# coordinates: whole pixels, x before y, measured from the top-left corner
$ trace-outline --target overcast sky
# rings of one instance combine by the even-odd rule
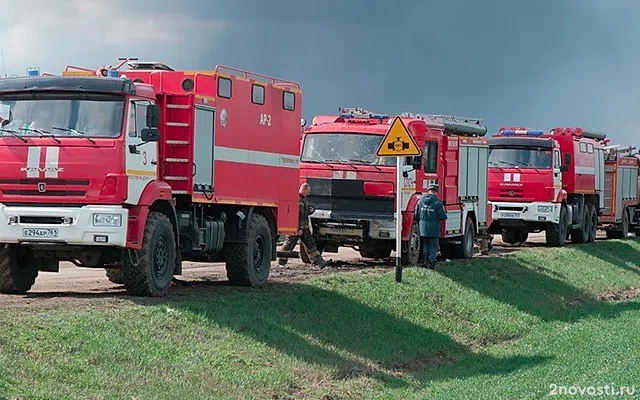
[[[486,0],[398,1],[362,0],[297,0],[197,0],[138,2],[115,0],[34,0],[28,1],[0,0],[0,43],[5,57],[1,73],[24,75],[26,66],[39,66],[43,71],[60,73],[68,63],[93,67],[116,62],[117,57],[136,56],[143,60],[161,61],[179,69],[207,69],[218,63],[247,69],[301,82],[304,93],[304,115],[309,121],[314,114],[335,112],[339,105],[360,106],[376,112],[446,113],[483,118],[492,132],[502,125],[523,125],[544,130],[557,126],[582,126],[605,131],[614,141],[640,145],[640,0]]]

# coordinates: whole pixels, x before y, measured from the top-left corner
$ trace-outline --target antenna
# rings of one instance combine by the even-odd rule
[[[2,60],[2,62],[4,73],[4,77],[7,78],[6,68],[4,55],[2,46],[0,46],[0,52]]]

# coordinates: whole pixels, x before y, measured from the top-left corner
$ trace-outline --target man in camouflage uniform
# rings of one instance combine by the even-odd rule
[[[280,251],[292,251],[300,238],[300,247],[305,246],[310,259],[313,263],[319,265],[322,269],[328,264],[322,257],[316,246],[315,242],[310,230],[309,223],[309,215],[313,213],[314,209],[308,205],[307,198],[311,191],[311,187],[308,183],[304,183],[300,186],[299,193],[299,223],[297,235],[293,235],[287,236],[283,245]],[[288,258],[279,258],[278,263],[281,265],[286,265]]]

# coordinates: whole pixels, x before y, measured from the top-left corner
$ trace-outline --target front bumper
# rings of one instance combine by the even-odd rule
[[[7,206],[0,203],[0,243],[58,243],[72,245],[93,245],[125,247],[127,236],[128,210],[119,206],[108,206],[90,205],[79,207],[48,207],[26,206]],[[97,226],[93,224],[105,223],[109,220],[116,220],[120,220],[119,226]],[[94,214],[99,214],[97,222],[94,219]]]
[[[542,223],[546,222],[559,223],[560,215],[560,204],[547,202],[520,203],[514,202],[494,202],[490,202],[492,209],[492,219],[495,221],[514,221],[535,222]]]
[[[394,219],[384,219],[368,218],[348,219],[336,218],[331,211],[323,210],[317,210],[310,216],[314,224],[314,229],[317,229],[317,233],[318,237],[323,239],[344,240],[350,241],[354,240],[363,241],[370,239],[393,240],[396,236]]]

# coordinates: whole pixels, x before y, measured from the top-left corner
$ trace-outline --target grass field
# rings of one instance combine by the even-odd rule
[[[439,265],[436,271],[413,268],[405,270],[402,284],[394,282],[394,271],[341,274],[300,283],[274,284],[260,291],[215,284],[184,297],[156,300],[132,298],[127,306],[89,305],[77,309],[16,307],[0,310],[0,397],[39,399],[153,399],[258,398],[262,399],[425,398],[513,399],[546,397],[555,385],[584,387],[614,385],[615,390],[636,384],[640,396],[640,340],[640,299],[633,298],[640,286],[640,243],[633,241],[609,241],[590,245],[516,252],[505,256]]]

